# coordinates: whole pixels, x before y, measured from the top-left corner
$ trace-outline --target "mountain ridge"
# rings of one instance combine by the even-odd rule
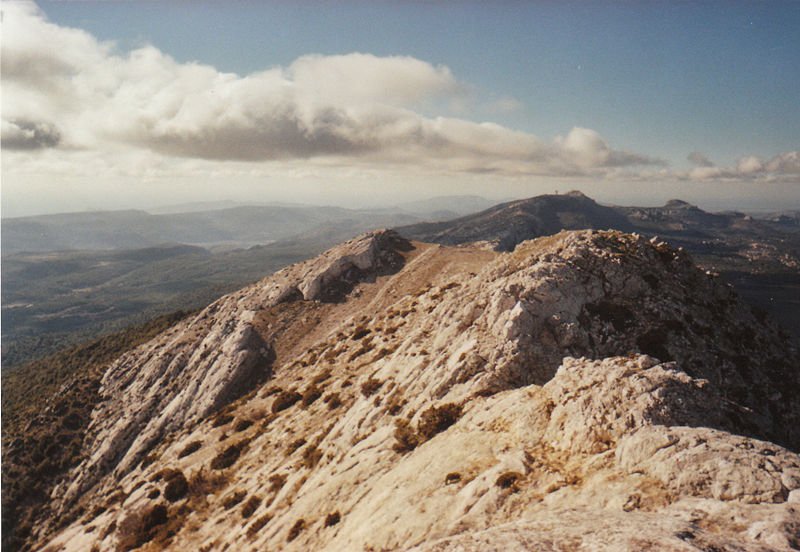
[[[783,550],[792,546],[800,492],[800,435],[794,423],[800,412],[797,353],[784,333],[741,303],[729,285],[695,267],[689,255],[659,240],[613,231],[568,231],[519,244],[511,252],[410,242],[393,231],[379,231],[354,239],[230,295],[117,360],[107,369],[99,392],[102,399],[89,424],[80,463],[55,490],[33,533],[37,548],[75,550],[272,548],[290,550],[412,550],[557,549],[582,543],[625,550],[641,549],[643,534],[663,550],[726,548]],[[569,527],[558,521],[562,514],[573,520]],[[726,521],[734,512],[738,525]]]

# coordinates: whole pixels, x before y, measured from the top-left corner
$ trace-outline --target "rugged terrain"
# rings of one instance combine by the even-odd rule
[[[251,206],[154,216],[143,212],[117,212],[43,216],[3,220],[2,368],[18,366],[75,344],[79,344],[174,311],[195,309],[285,266],[311,258],[334,245],[375,228],[418,220],[450,217],[484,207],[488,201],[472,197],[446,197],[404,205],[402,209],[363,211],[292,206]],[[738,212],[710,213],[676,199],[661,207],[631,207],[600,205],[577,191],[562,195],[546,195],[510,202],[452,220],[401,227],[400,233],[410,238],[449,246],[485,240],[498,250],[508,251],[522,241],[567,230],[584,229],[634,231],[650,237],[657,235],[674,246],[684,247],[702,268],[720,273],[752,305],[759,306],[800,338],[800,224],[796,213],[773,214],[759,219]],[[179,206],[175,209],[210,209],[210,204]],[[39,251],[61,247],[88,247],[84,250]],[[139,248],[92,250],[97,247],[129,247],[139,243]],[[170,240],[199,245],[164,245]],[[256,242],[263,245],[236,249]]]
[[[659,207],[642,207],[601,205],[578,191],[560,195],[544,195],[497,205],[482,212],[447,221],[415,224],[397,229],[404,235],[421,241],[454,245],[484,240],[500,251],[509,251],[522,241],[556,233],[561,230],[608,229],[639,233],[649,237],[657,236],[676,247],[684,247],[702,268],[721,274],[747,302],[766,311],[796,335],[800,335],[800,219],[796,212],[763,215],[759,218],[739,212],[710,213],[681,200],[672,200]]]
[[[27,546],[42,550],[422,550],[788,550],[800,548],[800,378],[797,353],[786,333],[741,302],[728,284],[695,267],[689,255],[660,241],[618,232],[567,232],[519,244],[511,253],[478,246],[451,247],[408,241],[391,231],[380,231],[349,241],[312,260],[292,266],[220,300],[114,361],[103,374],[76,465],[53,490],[50,502],[38,510]]]

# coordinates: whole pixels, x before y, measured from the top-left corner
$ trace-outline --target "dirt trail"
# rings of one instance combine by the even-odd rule
[[[459,278],[459,282],[480,271],[489,262],[500,254],[490,250],[461,247],[450,247],[412,241],[413,249],[399,253],[406,259],[403,267],[395,274],[379,276],[374,280],[360,283],[350,293],[346,301],[339,303],[324,303],[301,301],[281,304],[261,312],[256,320],[256,329],[266,341],[272,343],[277,356],[275,367],[291,361],[315,344],[329,337],[343,322],[366,315],[374,317],[407,295],[416,296],[429,287],[446,284],[458,274],[467,275]]]

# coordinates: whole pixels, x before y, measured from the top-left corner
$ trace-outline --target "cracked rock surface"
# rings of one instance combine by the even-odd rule
[[[347,242],[317,258],[286,269],[227,297],[116,361],[107,371],[80,465],[55,492],[50,517],[37,527],[41,550],[328,550],[332,551],[637,550],[791,550],[800,548],[800,380],[797,352],[781,329],[755,315],[722,281],[695,268],[688,255],[663,243],[617,232],[571,231],[523,243],[507,254],[472,246],[449,247],[406,241],[392,231],[378,231]]]

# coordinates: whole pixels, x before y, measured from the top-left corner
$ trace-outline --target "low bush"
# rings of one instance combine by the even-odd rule
[[[252,516],[252,515],[256,510],[262,502],[262,498],[257,496],[253,495],[246,501],[242,507],[241,512],[242,518],[246,519]]]
[[[302,399],[302,395],[295,391],[282,391],[274,398],[271,409],[273,413],[277,413],[290,407]]]
[[[499,476],[495,482],[495,485],[501,488],[505,489],[509,489],[513,491],[518,490],[518,483],[523,477],[522,473],[511,471],[503,473]]]
[[[416,430],[412,427],[410,420],[406,419],[395,420],[395,435],[396,442],[393,447],[396,452],[401,453],[408,452],[453,425],[461,417],[462,407],[450,402],[439,407],[433,406],[422,412]]]
[[[396,442],[392,449],[401,454],[413,450],[419,443],[419,439],[416,432],[411,425],[410,421],[405,419],[395,420],[395,430],[394,435]]]
[[[174,502],[186,496],[189,489],[188,482],[182,472],[176,470],[167,480],[167,484],[164,490],[164,498],[170,502]]]
[[[248,419],[241,419],[236,422],[233,428],[234,432],[239,432],[243,431],[252,426],[254,422]]]
[[[296,521],[289,531],[287,538],[287,542],[293,541],[300,533],[300,532],[304,530],[306,526],[305,520],[301,518]]]
[[[226,413],[223,414],[221,413],[214,418],[212,422],[212,427],[216,428],[227,424],[234,420],[234,416]]]
[[[315,467],[323,456],[323,453],[316,447],[318,446],[312,444],[305,448],[303,452],[302,458],[303,458],[302,464],[307,468],[311,469]]]
[[[314,402],[322,395],[322,391],[315,385],[311,385],[306,388],[302,395],[302,404],[304,408],[310,405]]]
[[[256,520],[247,528],[247,534],[250,538],[254,536],[272,519],[272,515],[266,514]]]
[[[327,514],[324,524],[325,528],[331,526],[338,524],[340,520],[340,513],[338,511]]]
[[[178,455],[178,458],[183,458],[192,454],[197,451],[203,446],[203,442],[198,440],[192,442],[188,444],[182,449]]]
[[[287,453],[286,451],[287,456],[292,454],[298,449],[306,443],[306,440],[302,438],[298,438],[287,446]]]
[[[246,491],[238,490],[226,496],[223,500],[222,505],[225,510],[229,509],[238,504],[242,502],[246,496]]]
[[[270,483],[269,492],[276,492],[280,490],[284,485],[288,477],[284,474],[273,474],[267,479]]]
[[[438,407],[433,406],[422,412],[418,425],[418,432],[423,440],[427,440],[450,427],[458,420],[462,412],[461,406],[453,403],[448,403]]]
[[[342,402],[340,398],[339,394],[334,392],[327,395],[322,400],[327,403],[328,408],[331,410],[335,409],[342,405]]]
[[[374,394],[383,384],[383,382],[375,378],[371,377],[364,382],[361,386],[361,392],[364,397],[368,397]]]
[[[166,524],[168,521],[168,511],[166,505],[162,504],[158,504],[148,508],[132,513],[120,523],[118,531],[119,535],[118,546],[118,550],[125,551],[135,549],[152,540],[155,536],[159,526]]]
[[[210,465],[211,469],[224,469],[233,465],[236,461],[247,444],[247,441],[241,441],[227,447],[213,458]]]

